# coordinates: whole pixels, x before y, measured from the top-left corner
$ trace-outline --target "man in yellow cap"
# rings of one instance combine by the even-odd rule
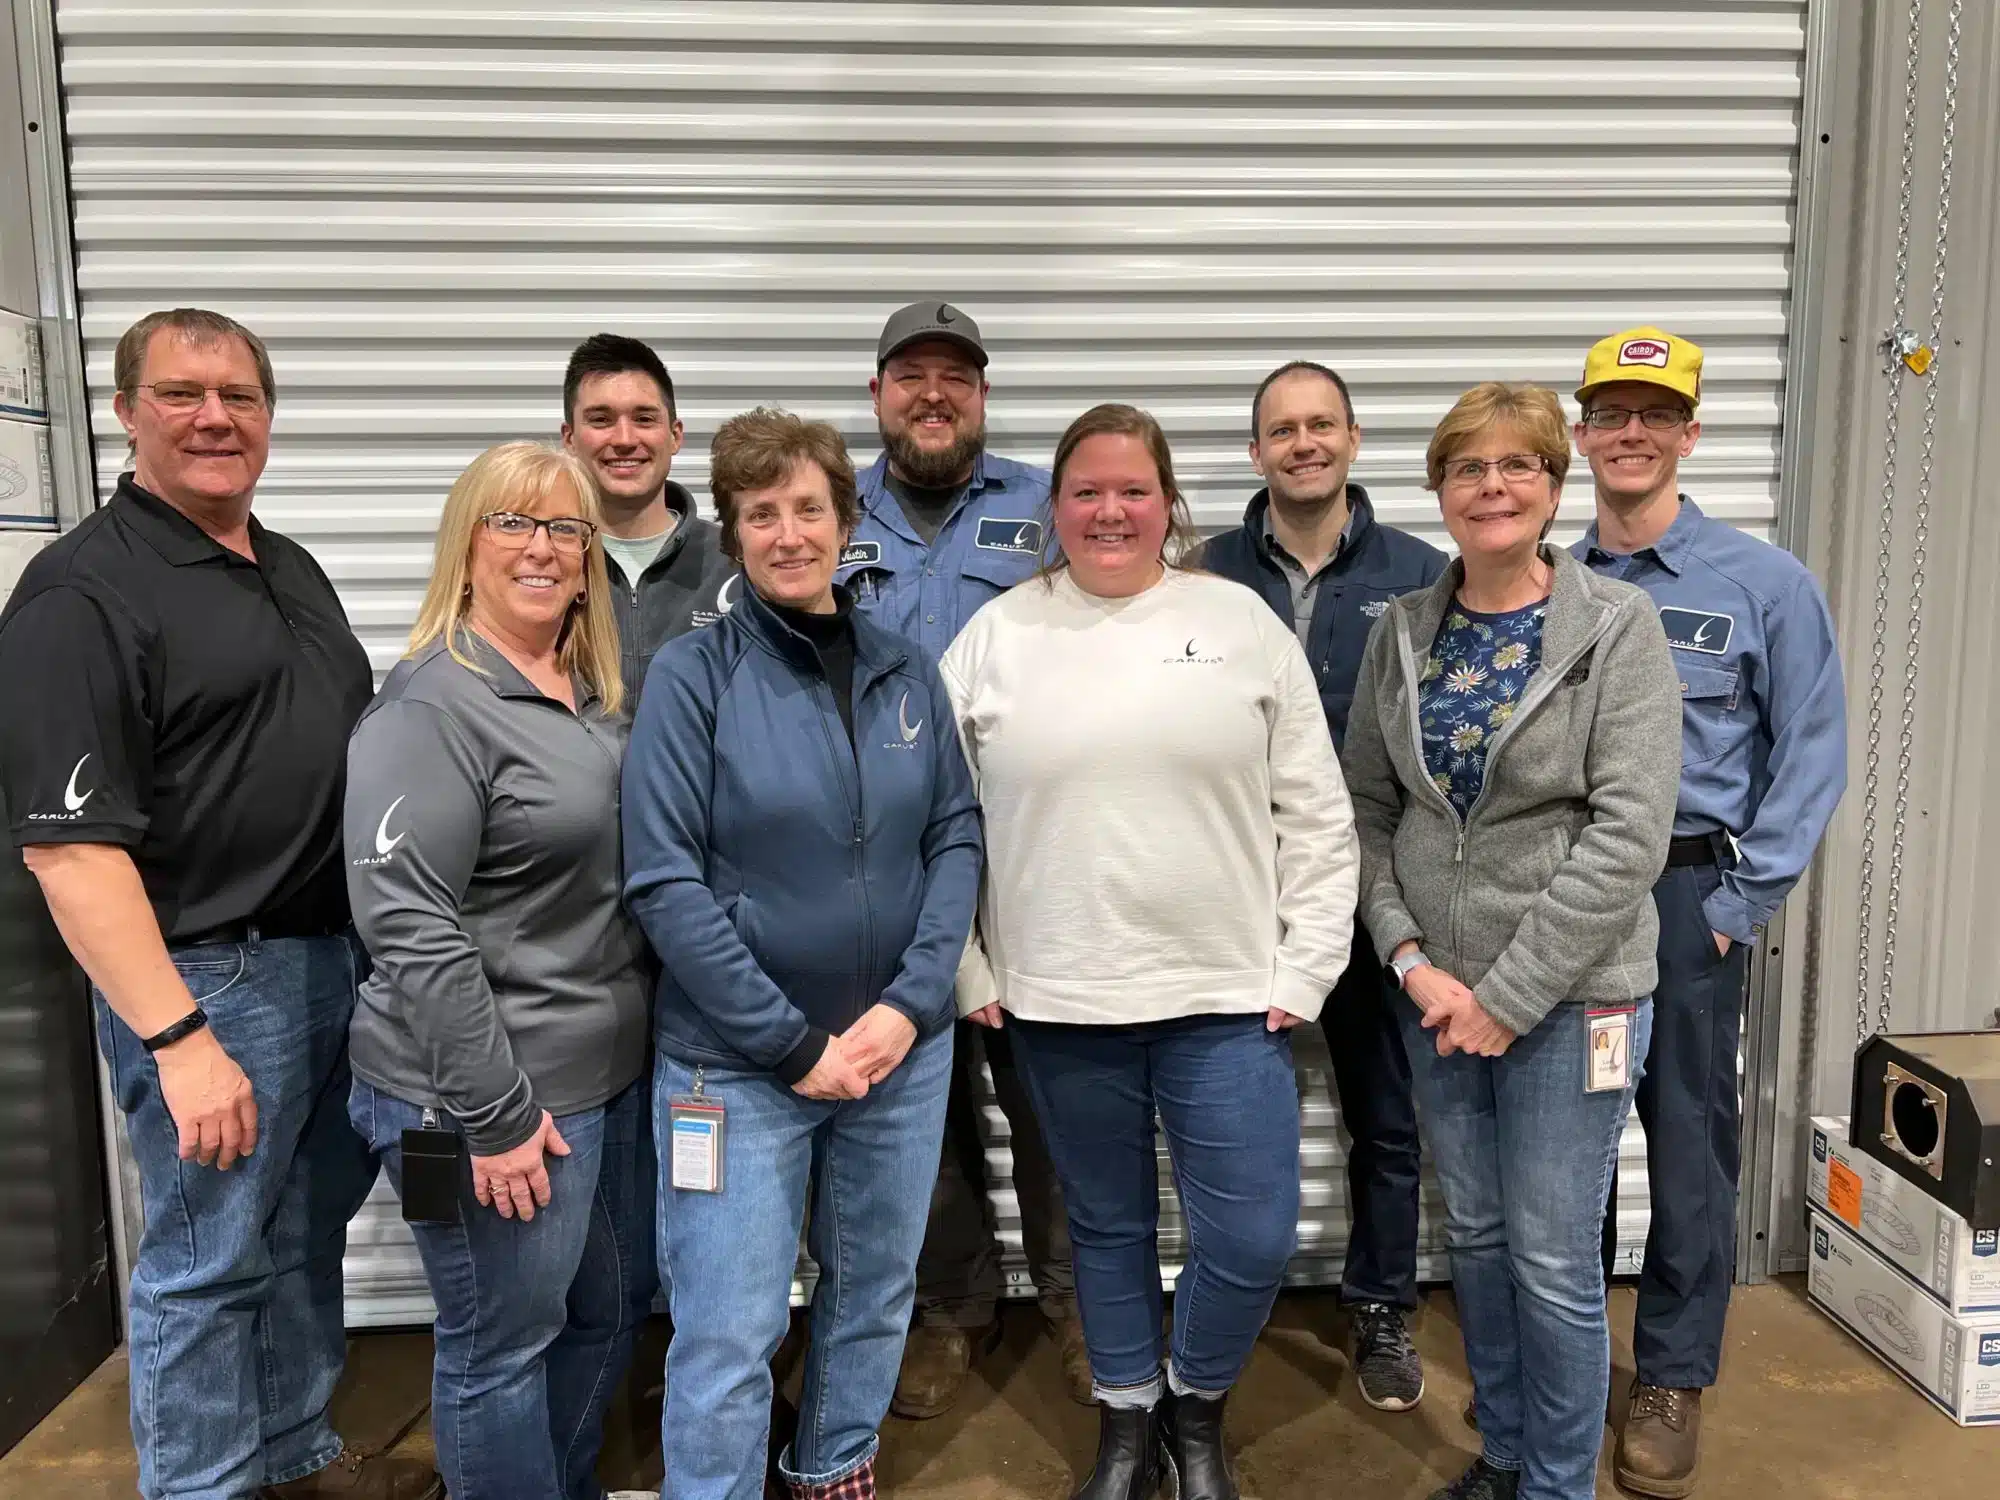
[[[1660,924],[1653,1038],[1636,1104],[1647,1135],[1651,1217],[1633,1335],[1637,1379],[1614,1467],[1619,1484],[1639,1494],[1676,1500],[1692,1491],[1698,1460],[1701,1392],[1715,1382],[1733,1273],[1740,1116],[1737,1063],[1748,953],[1810,860],[1845,784],[1845,703],[1833,625],[1818,581],[1793,555],[1706,515],[1679,489],[1679,466],[1698,444],[1703,351],[1688,339],[1641,326],[1597,342],[1587,355],[1575,441],[1596,482],[1595,522],[1574,551],[1594,571],[1637,584],[1654,597],[1671,646],[1685,704],[1682,782],[1667,867],[1654,891]]]

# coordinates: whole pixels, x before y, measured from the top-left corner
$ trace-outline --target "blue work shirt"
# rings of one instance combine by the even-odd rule
[[[1710,928],[1742,943],[1752,943],[1807,867],[1846,784],[1845,693],[1833,625],[1823,593],[1809,570],[1791,554],[1708,517],[1683,494],[1679,515],[1657,543],[1629,556],[1605,550],[1594,522],[1572,553],[1595,572],[1642,586],[1658,604],[1684,696],[1683,770],[1674,830],[1676,837],[1728,832],[1737,842],[1738,861],[1704,905]]]
[[[888,467],[886,453],[857,478],[863,516],[842,554],[836,578],[853,592],[857,607],[867,611],[876,623],[919,644],[933,665],[979,607],[1031,575],[1042,559],[1050,478],[1048,470],[981,453],[964,490],[930,545],[922,540],[887,487]]]

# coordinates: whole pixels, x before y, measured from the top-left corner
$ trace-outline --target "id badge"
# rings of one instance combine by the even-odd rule
[[[1631,1039],[1634,1008],[1587,1012],[1587,1042],[1585,1092],[1590,1093],[1621,1091],[1629,1085],[1631,1074]]]
[[[693,1094],[672,1096],[669,1107],[670,1185],[679,1190],[718,1193],[724,1188],[726,1110],[722,1100],[703,1094],[701,1073],[698,1069]]]

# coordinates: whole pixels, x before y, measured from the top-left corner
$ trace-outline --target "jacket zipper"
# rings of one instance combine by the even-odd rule
[[[847,1003],[848,1025],[859,1018],[857,1007],[872,948],[872,920],[866,896],[865,867],[865,810],[861,803],[861,770],[857,747],[851,746],[845,762],[854,768],[855,793],[850,797],[842,775],[839,749],[828,722],[829,714],[838,722],[838,712],[830,684],[822,673],[812,690],[825,702],[818,716],[824,742],[848,813],[851,830],[850,844],[858,921],[859,940],[855,975]]]
[[[1604,634],[1619,612],[1615,607],[1606,611],[1584,640],[1558,664],[1545,662],[1514,713],[1488,744],[1481,790],[1462,819],[1450,800],[1431,779],[1423,749],[1420,719],[1420,692],[1406,617],[1400,610],[1397,619],[1399,655],[1410,706],[1409,721],[1417,765],[1423,780],[1453,819],[1456,835],[1450,923],[1453,953],[1462,953],[1460,938],[1465,879],[1464,854],[1469,828],[1487,797],[1496,756],[1518,725],[1550,698],[1562,679]]]

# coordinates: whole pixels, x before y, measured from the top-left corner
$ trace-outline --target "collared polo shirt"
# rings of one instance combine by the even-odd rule
[[[1302,563],[1289,554],[1277,537],[1267,509],[1265,514],[1263,536],[1266,547],[1283,574],[1290,589],[1294,629],[1302,647],[1309,648],[1314,605],[1318,584],[1334,567],[1349,546],[1355,523],[1355,513],[1351,505],[1333,551],[1317,570],[1308,576]]]
[[[0,779],[15,844],[107,843],[130,850],[166,940],[179,942],[227,923],[253,920],[276,934],[335,931],[347,924],[341,821],[346,739],[371,695],[371,669],[328,579],[304,548],[250,520],[255,563],[225,548],[127,474],[110,503],[30,561],[0,621],[0,693],[33,711],[8,713],[0,727]]]
[[[1738,858],[1704,906],[1711,929],[1748,944],[1804,872],[1846,786],[1846,723],[1844,690],[1833,622],[1818,581],[1795,556],[1706,515],[1683,494],[1675,520],[1655,544],[1629,556],[1604,549],[1595,522],[1572,550],[1593,571],[1638,585],[1654,598],[1670,645],[1683,700],[1683,769],[1674,832],[1681,837],[1726,832],[1736,840]]]

